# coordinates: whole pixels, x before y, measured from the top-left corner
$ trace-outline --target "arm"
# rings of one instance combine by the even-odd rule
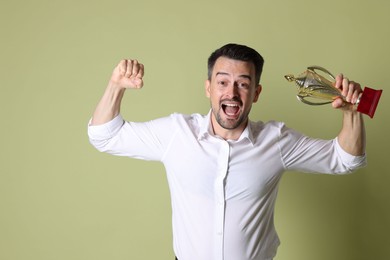
[[[362,114],[356,111],[356,103],[358,98],[362,91],[360,84],[352,81],[350,81],[341,74],[336,77],[335,87],[341,90],[342,93],[345,98],[345,102],[341,99],[337,99],[332,103],[332,107],[340,109],[343,111],[343,117],[342,128],[338,136],[338,141],[343,150],[352,155],[359,156],[364,155],[365,151],[365,146],[366,142],[364,122]]]
[[[93,116],[88,125],[88,134],[90,143],[99,151],[119,156],[125,156],[138,159],[160,161],[172,139],[175,132],[172,117],[166,117],[147,121],[149,122],[130,122],[126,121],[119,115],[122,99],[124,94],[127,89],[139,89],[143,87],[144,66],[136,60],[122,60],[114,69],[106,89],[93,114]]]
[[[98,125],[106,123],[110,121],[118,115],[120,111],[120,107],[123,96],[126,89],[138,89],[142,88],[143,84],[144,66],[136,60],[122,60],[113,71],[111,78],[105,91],[95,110],[91,121],[91,125]]]

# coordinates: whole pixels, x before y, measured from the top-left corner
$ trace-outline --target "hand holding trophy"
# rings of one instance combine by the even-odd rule
[[[319,66],[309,66],[306,71],[297,77],[290,75],[285,76],[286,79],[291,82],[295,81],[298,87],[298,91],[297,98],[302,102],[309,105],[320,105],[332,103],[336,98],[342,98],[345,102],[345,97],[341,94],[340,90],[335,87],[335,77],[327,70]],[[382,90],[377,90],[365,87],[355,104],[358,112],[365,114],[373,118],[382,92]]]

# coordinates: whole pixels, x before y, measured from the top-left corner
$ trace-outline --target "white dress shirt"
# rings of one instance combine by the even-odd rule
[[[174,251],[179,260],[270,260],[276,255],[279,239],[274,227],[274,208],[280,179],[284,171],[291,170],[339,174],[350,172],[366,163],[366,156],[353,156],[342,150],[336,139],[324,140],[309,138],[287,127],[281,122],[250,122],[238,140],[226,140],[214,135],[210,122],[210,113],[206,116],[198,114],[189,115],[177,114],[143,123],[125,122],[120,115],[108,123],[97,126],[89,126],[88,130],[90,141],[98,150],[112,154],[147,160],[161,161],[165,167],[171,195]]]

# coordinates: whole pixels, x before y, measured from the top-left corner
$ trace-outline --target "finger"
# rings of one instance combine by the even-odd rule
[[[126,70],[125,77],[130,78],[132,74],[133,68],[133,60],[126,60]]]
[[[136,85],[140,88],[144,87],[143,86],[143,82],[144,70],[144,66],[143,64],[139,64],[139,70],[137,76],[136,74],[136,79],[140,80],[138,81],[140,82]]]
[[[349,82],[347,96],[346,98],[348,102],[352,103],[354,94],[355,92],[355,86],[354,82]]]
[[[342,95],[345,97],[347,97],[349,89],[349,79],[346,77],[344,77],[342,81]]]
[[[351,101],[349,101],[353,104],[355,104],[357,101],[361,92],[362,92],[361,85],[359,83],[355,82],[352,81],[353,87],[353,91],[351,95]]]
[[[132,76],[136,76],[138,74],[140,66],[139,67],[139,63],[138,60],[133,60],[132,75]]]
[[[139,67],[138,74],[135,76],[138,78],[142,78],[144,75],[144,65],[140,63],[139,62]]]
[[[124,76],[126,72],[126,65],[127,61],[125,60],[121,60],[117,67],[119,71],[119,74],[122,76]]]
[[[340,74],[336,76],[336,80],[335,85],[336,88],[342,90],[342,84],[343,78],[343,74]]]

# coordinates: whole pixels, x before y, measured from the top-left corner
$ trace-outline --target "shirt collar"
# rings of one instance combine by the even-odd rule
[[[201,121],[199,129],[198,138],[198,140],[202,140],[207,138],[207,136],[215,136],[214,131],[211,124],[211,108],[210,110],[206,116],[205,116],[203,121]],[[239,142],[245,139],[247,139],[252,145],[254,144],[254,140],[252,128],[252,123],[249,119],[248,124],[242,133],[239,139],[234,142]]]

